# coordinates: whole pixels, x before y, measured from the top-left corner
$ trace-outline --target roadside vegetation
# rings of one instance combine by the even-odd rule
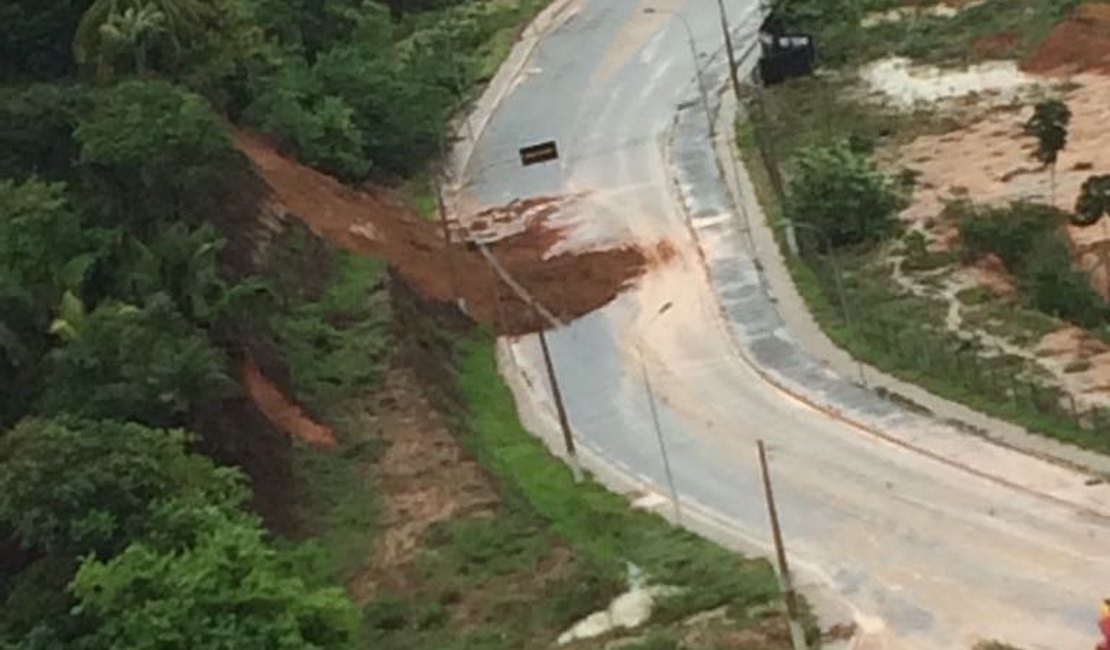
[[[740,125],[738,137],[766,211],[785,242],[784,219],[807,224],[797,232],[802,256],[787,259],[799,291],[830,338],[856,357],[943,396],[1069,442],[1110,452],[1110,409],[1095,396],[1080,393],[1098,377],[1078,383],[1108,339],[1107,302],[1097,291],[1100,280],[1078,262],[1072,226],[1095,225],[1103,215],[1101,182],[1094,168],[1075,205],[1057,204],[1057,158],[1069,145],[1068,82],[1056,80],[1037,97],[975,95],[952,101],[885,102],[859,73],[881,57],[900,56],[924,63],[953,67],[1000,59],[1030,61],[1053,28],[1084,2],[990,0],[936,11],[928,2],[915,10],[894,2],[846,0],[836,3],[799,1],[787,3],[781,19],[789,29],[815,34],[823,64],[818,75],[794,80],[765,90],[766,109]],[[957,141],[965,124],[1030,115],[1011,141],[1028,142],[1025,157],[1049,183],[1041,196],[981,199],[963,187],[937,188],[915,167],[928,159],[913,143]],[[774,154],[789,182],[787,206],[777,205],[757,151],[755,128],[774,144]],[[1066,360],[1046,341],[1073,326],[1087,332]],[[917,206],[923,191],[946,194],[932,214]],[[1001,181],[1033,172],[1020,167]]]

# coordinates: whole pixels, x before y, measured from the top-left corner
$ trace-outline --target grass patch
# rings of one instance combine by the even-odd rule
[[[992,293],[987,287],[979,286],[964,288],[955,294],[957,300],[966,306],[972,306],[981,305],[989,302],[992,298]]]
[[[375,459],[381,448],[370,431],[353,428],[345,433],[344,447],[339,451],[319,450],[300,443],[294,443],[292,463],[297,489],[296,515],[305,533],[322,552],[324,564],[322,568],[334,584],[346,584],[363,568],[377,537],[377,522],[378,506],[372,476],[365,470]]]
[[[521,496],[576,553],[608,567],[631,562],[642,568],[653,582],[688,589],[682,594],[664,602],[658,617],[673,621],[692,613],[724,605],[745,608],[773,600],[778,594],[776,578],[767,561],[746,559],[670,525],[657,516],[632,510],[624,500],[593,481],[576,485],[568,468],[556,459],[518,421],[511,394],[498,376],[490,339],[479,335],[464,345],[458,380],[468,411],[468,444],[480,460],[509,490]]]
[[[1012,301],[995,300],[989,302],[985,302],[965,311],[963,316],[965,324],[1018,345],[1027,346],[1034,345],[1044,336],[1059,328],[1062,324],[1060,320]]]
[[[886,56],[906,56],[922,62],[937,64],[973,63],[989,56],[1021,57],[1029,54],[1060,19],[1085,0],[992,0],[966,8],[953,17],[918,16],[866,28],[859,27],[859,20],[868,12],[889,8],[895,4],[884,0],[803,0],[795,4],[810,5],[807,19],[790,26],[816,34],[823,59],[833,65],[855,64]],[[980,37],[1004,33],[1010,36],[1006,49],[993,51],[974,47]]]
[[[390,312],[386,283],[386,265],[383,261],[360,256],[344,251],[336,251],[332,257],[330,281],[318,297],[290,305],[271,321],[289,373],[290,386],[298,400],[319,413],[326,413],[330,405],[339,404],[376,386],[381,377],[389,344],[388,327]]]
[[[508,7],[502,12],[497,25],[478,52],[478,81],[483,84],[493,77],[501,64],[509,54],[522,28],[530,22],[549,4],[551,0],[509,0],[499,3]]]
[[[424,219],[431,220],[438,218],[438,202],[435,185],[436,181],[434,174],[429,171],[425,171],[408,178],[398,189],[406,204],[410,206]]]
[[[846,139],[856,151],[871,151],[883,146],[908,142],[921,135],[948,131],[958,126],[949,118],[938,116],[933,112],[924,110],[906,112],[867,100],[864,91],[850,74],[835,72],[794,79],[767,90],[764,94],[767,119],[759,125],[769,133],[775,144],[776,154],[786,162],[804,147],[829,145]]]

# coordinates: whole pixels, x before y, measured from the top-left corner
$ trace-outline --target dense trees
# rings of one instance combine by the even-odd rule
[[[349,647],[355,631],[351,605],[341,590],[319,586],[290,555],[311,552],[274,542],[247,508],[252,497],[242,473],[205,457],[273,463],[251,478],[283,476],[282,457],[243,460],[269,432],[235,380],[238,363],[257,352],[315,408],[380,375],[387,310],[368,285],[367,261],[308,258],[326,282],[312,291],[290,291],[285,268],[255,267],[247,251],[261,185],[227,133],[229,121],[262,128],[305,161],[357,181],[372,171],[403,174],[419,169],[442,143],[446,122],[489,68],[488,40],[541,0],[429,0],[380,3],[375,0],[8,0],[0,7],[0,264],[0,649],[269,648],[327,650]]]
[[[76,574],[72,587],[85,615],[98,622],[89,644],[93,647],[127,650],[153,650],[207,648],[234,648],[238,650],[309,650],[348,647],[354,631],[353,607],[339,588],[313,588],[264,540],[260,530],[223,513],[211,510],[192,513],[192,539],[182,547],[144,542],[134,544],[109,561],[86,559]]]
[[[27,420],[11,430],[0,443],[0,522],[10,528],[24,545],[55,553],[77,556],[88,554],[112,555],[145,531],[154,508],[168,499],[198,499],[223,506],[238,506],[245,495],[234,471],[215,467],[207,458],[184,452],[185,432],[152,429],[133,423],[82,421]]]
[[[267,542],[255,519],[239,510],[247,498],[239,473],[184,450],[187,434],[116,422],[27,420],[0,441],[0,530],[10,529],[22,543],[42,549],[56,558],[85,558],[79,563],[40,562],[36,572],[74,571],[70,588],[76,607],[53,607],[53,620],[35,623],[15,647],[186,649],[202,647],[315,649],[347,647],[353,631],[352,607],[339,589],[319,588],[306,579]],[[27,583],[13,595],[41,598],[47,594]]]

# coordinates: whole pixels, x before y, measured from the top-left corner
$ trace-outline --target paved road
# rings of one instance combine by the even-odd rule
[[[998,483],[877,438],[799,402],[768,384],[741,355],[709,282],[701,254],[676,197],[667,160],[668,132],[680,103],[694,96],[694,71],[682,24],[666,12],[681,12],[692,27],[705,64],[718,48],[721,36],[713,1],[571,0],[558,23],[539,44],[478,140],[465,173],[464,211],[534,195],[582,196],[558,217],[569,229],[565,247],[579,249],[631,241],[651,248],[668,241],[678,255],[658,264],[634,287],[605,308],[549,334],[572,423],[582,445],[668,494],[640,366],[642,359],[659,400],[659,422],[667,441],[682,505],[727,519],[735,536],[759,545],[768,537],[755,463],[754,440],[762,437],[769,442],[790,557],[810,583],[845,600],[867,632],[860,647],[945,649],[968,647],[979,638],[996,638],[1031,648],[1086,650],[1093,645],[1095,602],[1110,589],[1110,562],[1103,552],[1110,537],[1110,499],[1105,486],[1084,488],[1082,477],[1014,453],[983,449],[979,439],[949,451],[972,462],[990,462],[992,474],[1056,496],[1054,501]],[[512,355],[532,390],[522,398],[550,413],[537,343],[530,337],[512,342]],[[560,163],[521,169],[514,163],[517,146],[555,138],[564,156]],[[750,34],[755,14],[751,0],[731,0],[727,5],[736,25]],[[929,431],[913,432],[927,445]]]

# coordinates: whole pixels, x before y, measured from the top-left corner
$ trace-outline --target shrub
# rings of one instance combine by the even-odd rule
[[[974,257],[985,254],[996,254],[1011,273],[1020,274],[1027,266],[1037,241],[1054,235],[1066,219],[1066,214],[1048,205],[1020,202],[1004,207],[979,210],[964,204],[952,208],[963,215],[959,222],[958,227],[963,249],[968,256]]]
[[[1028,270],[1020,277],[1020,284],[1029,301],[1036,309],[1086,328],[1096,327],[1105,318],[1105,307],[1101,298],[1092,288],[1087,275],[1073,266],[1069,250],[1059,238],[1043,239],[1034,247]]]
[[[880,173],[869,159],[855,152],[844,142],[829,146],[809,147],[797,156],[795,173],[790,183],[790,212],[794,221],[812,224],[826,235],[833,246],[853,245],[881,241],[898,231],[897,213],[903,202],[892,181]]]

